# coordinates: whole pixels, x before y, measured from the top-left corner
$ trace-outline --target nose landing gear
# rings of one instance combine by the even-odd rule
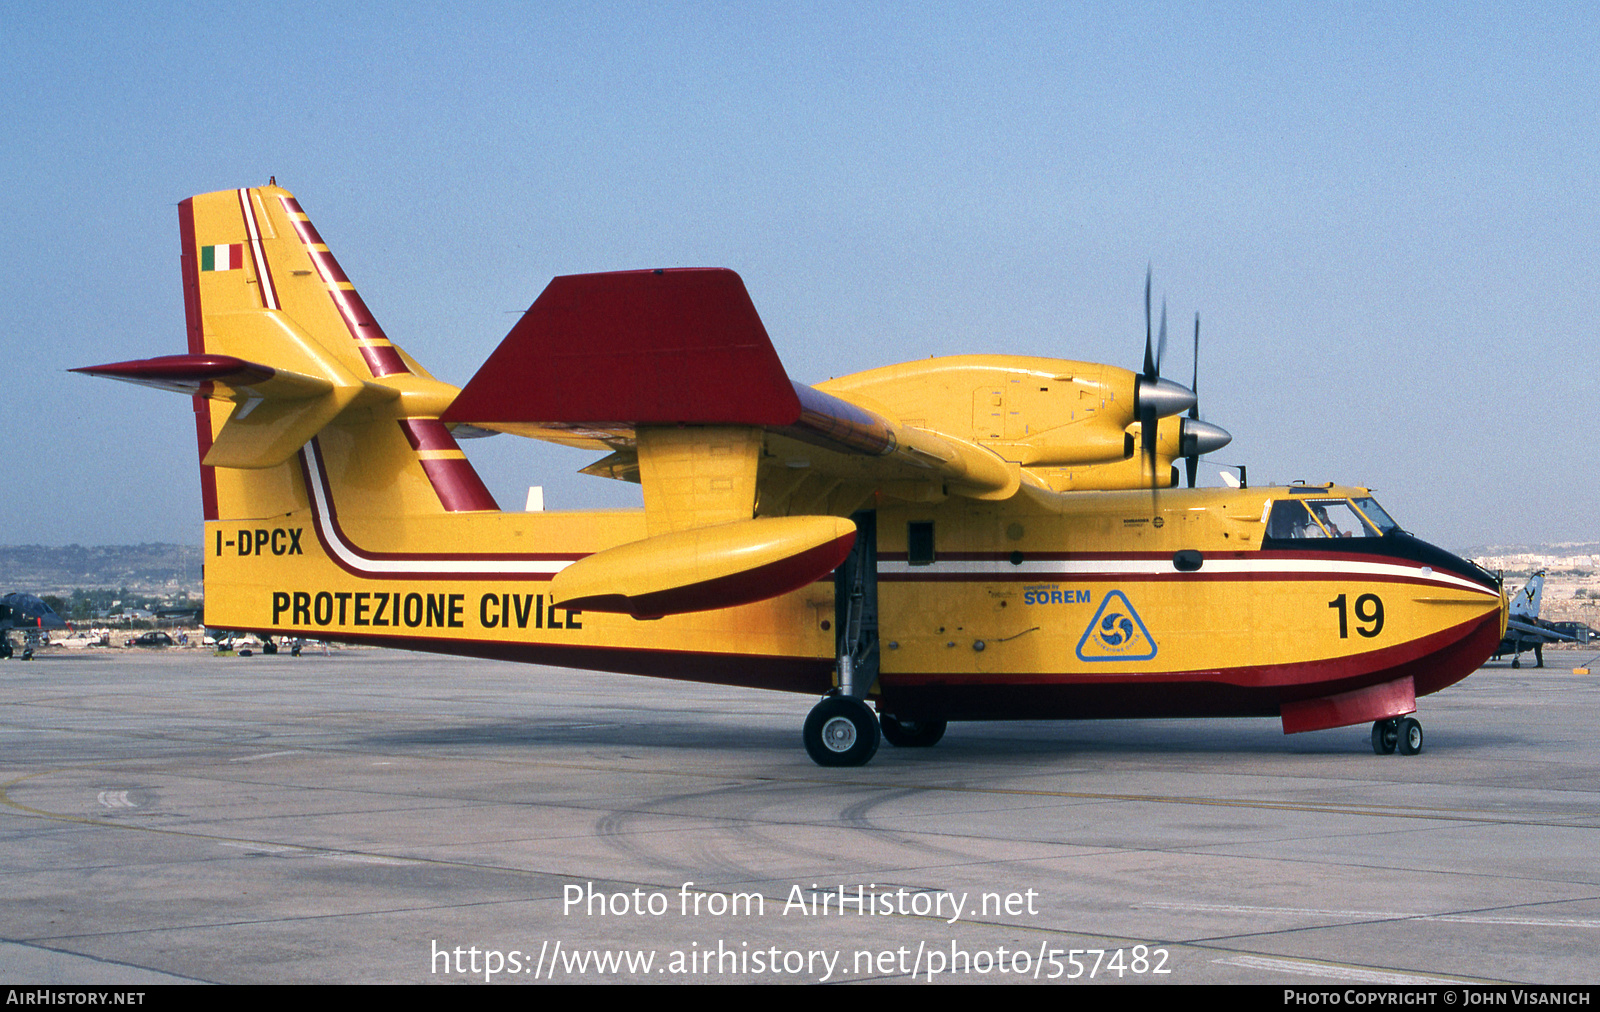
[[[1402,755],[1416,755],[1422,751],[1424,735],[1420,722],[1410,716],[1376,721],[1373,726],[1371,736],[1373,751],[1379,755],[1388,755],[1398,751]]]

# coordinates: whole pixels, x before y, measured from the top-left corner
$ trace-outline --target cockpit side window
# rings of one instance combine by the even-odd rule
[[[1300,501],[1290,500],[1281,500],[1274,504],[1268,519],[1266,537],[1278,539],[1289,539],[1326,536],[1319,528],[1315,533],[1307,533],[1307,527],[1316,527],[1310,513]]]

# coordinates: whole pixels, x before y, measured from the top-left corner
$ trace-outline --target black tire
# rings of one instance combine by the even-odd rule
[[[1371,739],[1374,752],[1379,755],[1389,755],[1395,752],[1400,737],[1397,722],[1391,719],[1375,721],[1373,725]]]
[[[866,764],[877,751],[880,740],[879,724],[870,707],[861,700],[840,696],[832,696],[824,699],[813,708],[804,724],[803,739],[806,750],[815,763],[821,766],[858,766]]]
[[[883,738],[896,747],[915,748],[934,746],[941,740],[947,730],[947,721],[941,720],[904,721],[890,714],[882,714],[879,719]]]
[[[1423,749],[1423,732],[1420,722],[1412,718],[1407,717],[1400,720],[1398,728],[1398,750],[1400,754],[1409,756],[1419,754]]]

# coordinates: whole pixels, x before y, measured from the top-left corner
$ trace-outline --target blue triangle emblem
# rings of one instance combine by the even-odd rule
[[[1077,657],[1084,661],[1123,661],[1146,660],[1156,657],[1157,645],[1128,599],[1120,590],[1111,590],[1106,595],[1077,646]]]

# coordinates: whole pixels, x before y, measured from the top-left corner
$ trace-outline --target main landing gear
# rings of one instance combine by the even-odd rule
[[[880,741],[879,721],[865,699],[878,675],[879,661],[875,513],[869,510],[852,515],[858,533],[851,551],[834,574],[837,676],[839,686],[814,707],[804,723],[803,742],[810,757],[820,766],[862,766],[877,752]]]
[[[842,695],[825,697],[808,715],[803,731],[804,744],[808,753],[815,763],[822,766],[857,766],[866,764],[877,751],[880,743],[879,723],[871,708],[862,700]]]
[[[888,713],[877,717],[864,701],[841,695],[827,696],[812,710],[805,723],[803,735],[806,749],[813,761],[822,766],[862,766],[874,756],[882,738],[898,748],[922,748],[934,746],[942,739],[947,727],[945,720],[903,721]]]
[[[1423,731],[1420,722],[1410,716],[1376,721],[1372,729],[1372,746],[1375,753],[1379,755],[1392,754],[1398,750],[1401,755],[1417,755],[1423,750]]]
[[[803,739],[808,755],[820,766],[858,766],[867,763],[875,754],[882,738],[899,747],[928,747],[937,743],[946,731],[946,720],[902,720],[891,714],[877,715],[865,700],[879,675],[879,653],[875,513],[869,510],[852,515],[858,533],[850,554],[835,572],[836,657],[838,686],[815,706],[804,723]]]

